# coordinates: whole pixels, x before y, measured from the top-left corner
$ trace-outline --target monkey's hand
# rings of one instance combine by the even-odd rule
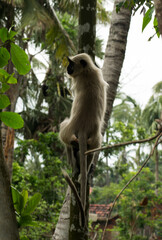
[[[99,133],[97,134],[92,136],[88,138],[87,143],[87,144],[90,150],[91,149],[97,148],[101,146],[102,135]]]
[[[77,142],[78,144],[78,139],[75,135],[74,133],[71,137],[70,142]]]
[[[79,150],[79,142],[77,137],[73,134],[71,138],[70,145],[72,145],[72,147],[73,147],[78,150]]]

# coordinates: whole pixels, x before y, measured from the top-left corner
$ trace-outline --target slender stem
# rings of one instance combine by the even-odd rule
[[[100,151],[107,149],[116,148],[129,145],[134,144],[139,144],[151,141],[157,138],[162,131],[162,126],[157,133],[152,137],[146,139],[138,140],[130,141],[122,143],[112,145],[108,145],[104,147],[93,149],[85,152],[86,155],[89,154]]]

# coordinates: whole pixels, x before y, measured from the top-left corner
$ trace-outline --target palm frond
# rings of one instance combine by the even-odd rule
[[[107,11],[104,6],[105,0],[97,0],[97,19],[100,23],[105,24],[110,23],[111,17],[111,12]]]
[[[44,63],[37,59],[38,58],[33,57],[32,60],[33,68],[40,69],[45,68],[43,69],[47,69],[47,67]]]
[[[162,81],[159,82],[153,86],[153,91],[156,95],[157,92],[157,94],[161,94],[162,96]]]
[[[49,15],[45,10],[39,3],[38,1],[34,0],[24,0],[24,2],[22,12],[22,22],[21,27],[23,28],[30,25],[30,27],[34,28],[38,28],[38,29],[42,28],[46,29],[47,26],[49,28],[52,24],[52,20]]]

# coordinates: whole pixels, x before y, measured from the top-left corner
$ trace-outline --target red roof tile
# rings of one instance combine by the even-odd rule
[[[95,214],[97,214],[97,217],[107,217],[108,214],[111,206],[113,204],[107,204],[109,205],[103,204],[90,204],[89,212]]]

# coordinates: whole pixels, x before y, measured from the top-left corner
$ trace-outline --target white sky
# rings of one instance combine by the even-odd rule
[[[148,41],[149,37],[153,35],[154,33],[152,24],[146,27],[143,33],[141,32],[142,24],[142,20],[143,16],[138,14],[133,17],[131,22],[130,31],[128,37],[128,43],[126,52],[126,56],[121,77],[123,89],[123,91],[135,98],[140,105],[142,106],[147,103],[148,99],[152,94],[152,88],[157,82],[162,81],[162,39],[156,36],[150,41]]]
[[[152,88],[157,82],[162,81],[162,39],[156,36],[150,41],[147,40],[155,33],[151,22],[145,29],[142,34],[142,27],[143,15],[137,12],[132,18],[129,32],[125,58],[121,76],[120,79],[120,84],[122,88],[121,91],[122,91],[134,98],[137,102],[143,108],[148,101],[152,93]],[[109,26],[102,28],[104,27],[99,26],[97,30],[97,35],[102,39],[104,39],[104,48],[105,48],[107,41],[109,29]],[[111,10],[114,4],[108,2],[110,8]]]

